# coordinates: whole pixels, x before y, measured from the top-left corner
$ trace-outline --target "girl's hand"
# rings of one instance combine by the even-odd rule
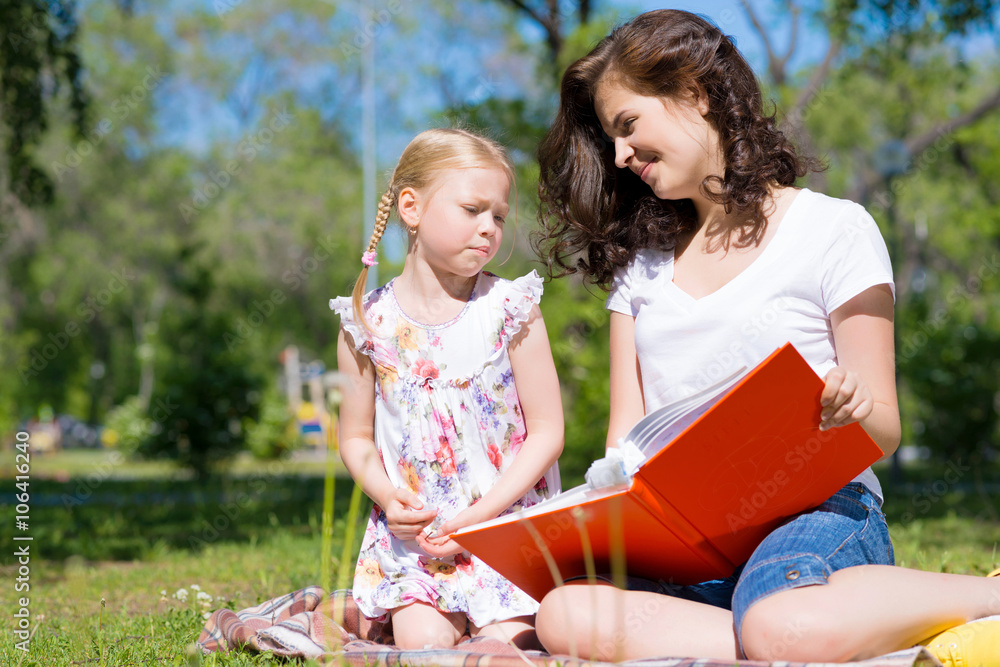
[[[821,422],[819,427],[821,431],[863,420],[873,412],[874,400],[868,386],[858,373],[838,366],[829,371],[825,379],[826,384],[821,395]]]
[[[451,519],[440,525],[431,538],[423,534],[417,536],[418,543],[429,555],[439,558],[456,555],[463,552],[464,548],[449,537],[453,533],[462,528],[484,520],[479,514],[476,507],[472,506],[462,511]]]
[[[386,514],[388,529],[398,538],[404,540],[411,540],[417,537],[423,529],[433,521],[437,514],[436,510],[432,509],[420,511],[424,504],[413,493],[404,489],[395,489],[392,495],[385,503],[381,505]]]
[[[418,545],[429,555],[435,558],[443,558],[456,555],[466,550],[463,547],[449,538],[443,537],[428,538],[423,533],[419,533],[416,538]]]

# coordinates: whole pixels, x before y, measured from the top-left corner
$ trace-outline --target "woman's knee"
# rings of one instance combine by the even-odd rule
[[[589,585],[580,585],[571,584],[551,590],[543,599],[535,619],[535,628],[538,639],[548,652],[554,654],[580,654],[582,638],[588,638],[588,644],[595,640],[600,641],[607,624],[598,622],[598,614],[594,604],[593,593]]]
[[[850,659],[855,652],[847,626],[839,616],[821,604],[804,605],[781,594],[777,594],[753,604],[745,613],[740,630],[743,652],[748,659],[761,660],[818,661],[835,662]]]

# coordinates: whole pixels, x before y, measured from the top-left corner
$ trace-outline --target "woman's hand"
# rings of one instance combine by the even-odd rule
[[[822,407],[820,429],[822,431],[863,420],[873,412],[874,400],[871,391],[861,375],[854,371],[849,370],[837,365],[827,373],[820,402]]]
[[[448,537],[459,529],[479,522],[486,519],[481,516],[476,507],[472,506],[462,511],[451,519],[445,522],[434,532],[432,537],[428,537],[423,534],[417,536],[418,543],[429,555],[440,558],[456,555],[464,551],[463,547]]]
[[[421,510],[423,504],[417,496],[405,489],[395,489],[391,496],[381,506],[386,515],[388,529],[398,538],[404,540],[411,540],[416,538],[426,526],[430,524],[438,514],[435,509]]]

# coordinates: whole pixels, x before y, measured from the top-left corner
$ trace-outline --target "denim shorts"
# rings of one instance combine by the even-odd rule
[[[732,610],[737,640],[742,651],[741,628],[746,611],[755,603],[776,593],[804,586],[826,584],[830,575],[837,570],[857,565],[870,564],[894,565],[894,554],[885,518],[878,501],[867,487],[852,481],[815,509],[794,516],[778,527],[763,540],[748,560],[728,578],[683,586],[635,578],[628,578],[627,587],[631,590],[650,591],[710,604]]]

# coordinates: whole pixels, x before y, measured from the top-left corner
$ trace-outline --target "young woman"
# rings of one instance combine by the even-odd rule
[[[663,10],[646,13],[616,29],[563,75],[559,115],[540,149],[541,251],[554,273],[578,273],[610,291],[607,306],[611,313],[611,413],[607,443],[610,448],[643,413],[700,389],[701,370],[714,363],[751,367],[789,340],[824,380],[820,430],[859,422],[888,456],[899,446],[900,428],[894,377],[892,274],[886,247],[872,218],[858,205],[794,186],[812,165],[798,155],[765,109],[755,75],[730,40],[706,20],[684,11]],[[647,583],[642,591],[580,585],[560,587],[543,599],[537,622],[538,635],[550,652],[577,652],[595,659],[629,659],[659,655],[821,661],[860,659],[910,646],[945,629],[1000,612],[1000,580],[916,571],[895,567],[877,478],[869,468],[815,510],[798,515],[774,531],[730,579],[680,588]],[[1000,621],[968,624],[928,641],[938,657],[958,665],[1000,665]]]

